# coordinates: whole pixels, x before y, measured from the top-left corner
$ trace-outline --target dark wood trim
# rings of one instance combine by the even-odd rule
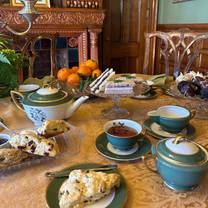
[[[142,0],[146,2],[144,2],[144,6],[146,6],[146,10],[142,10],[143,12],[140,17],[142,22],[145,22],[145,24],[142,24],[143,28],[142,27],[139,35],[140,43],[140,45],[138,54],[139,56],[138,65],[136,71],[138,73],[142,73],[143,71],[144,57],[146,45],[145,41],[145,37],[144,33],[147,32],[155,32],[157,28],[157,24],[158,8],[158,0],[148,0],[150,1]],[[150,65],[154,64],[153,63],[152,61],[153,61],[155,57],[155,53],[153,52],[152,60],[150,60]],[[156,41],[152,41],[151,44],[151,48],[155,48]]]
[[[104,68],[110,67],[114,67],[117,72],[122,73],[142,73],[144,57],[145,45],[145,41],[144,32],[152,32],[156,31],[157,25],[157,18],[158,0],[106,0],[102,2],[107,12],[104,26],[103,39],[103,63]]]
[[[38,28],[44,29],[48,30],[50,28],[54,29],[59,28],[57,29],[85,28],[83,29],[90,28],[100,28],[100,30],[103,26],[103,22],[105,17],[105,10],[101,9],[81,9],[59,8],[39,8],[38,11],[40,15],[35,21],[33,24],[33,28],[37,29]],[[19,28],[25,27],[25,21],[19,16],[17,11],[19,11],[21,7],[13,7],[7,6],[9,7],[3,6],[5,7],[0,7],[0,17],[3,21],[7,22],[8,25],[15,26]]]
[[[195,31],[208,31],[208,23],[206,24],[158,24],[157,26],[157,30],[160,31],[165,31],[174,30],[182,28],[188,28]]]
[[[42,8],[38,7],[37,10],[40,12],[59,12],[57,13],[62,12],[82,12],[87,13],[85,12],[92,13],[97,13],[98,11],[101,12],[105,12],[105,10],[103,9],[91,9],[75,8],[59,8],[55,7],[57,8],[49,7],[51,8],[44,7],[46,8],[40,7]],[[23,7],[19,6],[0,6],[2,8],[16,11],[16,12],[20,10]]]

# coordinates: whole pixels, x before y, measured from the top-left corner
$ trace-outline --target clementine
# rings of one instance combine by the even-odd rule
[[[80,76],[88,77],[91,76],[91,72],[92,72],[90,68],[87,66],[81,65],[83,66],[80,66],[77,72]]]
[[[79,66],[79,67],[86,66],[86,64],[85,63],[81,63]]]
[[[101,70],[97,68],[98,69],[93,70],[92,75],[92,77],[96,77],[95,78],[99,77],[102,73],[102,71]]]
[[[86,60],[85,65],[89,67],[93,70],[95,70],[97,67],[97,65],[96,61],[95,61],[91,59],[87,60],[87,62]]]
[[[64,67],[65,68],[61,68],[58,72],[57,75],[58,80],[65,81],[67,80],[68,76],[72,73],[71,69]]]
[[[69,75],[67,79],[67,83],[73,85],[79,85],[81,80],[80,76],[78,74],[74,73],[73,73]]]
[[[71,70],[74,72],[72,73],[76,73],[78,71],[79,67],[77,66],[73,66]]]

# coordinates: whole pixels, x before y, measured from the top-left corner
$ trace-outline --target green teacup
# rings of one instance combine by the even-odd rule
[[[187,109],[179,106],[169,105],[167,106],[163,106],[159,108],[156,110],[148,112],[148,115],[151,119],[152,120],[160,125],[166,131],[174,133],[177,133],[183,130],[189,123],[190,119],[194,118],[195,112],[191,112]]]
[[[138,123],[134,121],[125,119],[116,119],[118,120],[113,120],[106,123],[104,127],[104,131],[107,137],[108,142],[115,148],[123,151],[128,150],[134,147],[140,137],[139,136],[139,135],[142,131],[142,126]],[[121,129],[121,131],[119,132],[124,132],[124,134],[122,133],[124,135],[114,134],[111,130],[111,128],[114,127],[119,126],[119,127],[123,125],[124,127],[128,127],[129,129],[134,131],[134,133],[132,135],[128,134],[125,135],[125,130]]]

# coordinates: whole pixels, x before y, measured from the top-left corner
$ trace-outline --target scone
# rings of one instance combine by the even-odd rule
[[[74,170],[70,173],[69,177],[62,185],[59,192],[59,204],[60,208],[83,208],[86,204],[90,204],[102,198],[110,193],[113,187],[118,187],[120,184],[120,178],[119,174],[115,173],[108,174],[103,172],[99,172],[82,170]]]
[[[13,135],[10,141],[11,146],[15,148],[29,153],[38,155],[43,156],[48,156],[52,157],[56,156],[58,152],[59,152],[57,142],[52,139],[47,139],[41,136],[39,136],[34,133],[28,133],[26,134],[25,132],[23,133]]]
[[[6,167],[8,166],[17,164],[24,160],[28,158],[29,156],[28,154],[23,152],[19,150],[13,149],[8,149],[4,148],[6,149],[0,149],[0,168]]]
[[[38,128],[38,134],[46,137],[56,136],[56,135],[66,132],[70,130],[69,125],[63,120],[47,120],[43,122],[42,126]]]

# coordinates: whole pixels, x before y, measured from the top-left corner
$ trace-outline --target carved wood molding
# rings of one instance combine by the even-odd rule
[[[64,27],[74,26],[81,27],[86,26],[84,27],[102,26],[103,24],[104,19],[105,15],[104,10],[94,10],[76,9],[54,8],[50,8],[52,9],[41,9],[39,10],[40,14],[40,16],[35,20],[34,27],[41,27],[50,26],[48,25],[59,27],[59,26]],[[24,21],[23,20],[17,13],[18,9],[13,7],[0,7],[0,19],[4,20],[9,24],[13,25],[17,24],[24,25]]]
[[[102,30],[105,14],[104,10],[100,9],[80,9],[58,8],[39,8],[40,15],[35,21],[32,28],[27,36],[33,39],[32,42],[33,48],[36,38],[52,37],[51,42],[53,45],[50,50],[51,54],[51,74],[57,74],[55,55],[55,37],[61,36],[62,37],[66,36],[78,41],[78,49],[79,63],[82,63],[88,59],[89,57],[93,59],[98,62],[98,35]],[[25,23],[23,19],[19,16],[17,12],[21,8],[15,7],[0,7],[0,19],[4,20],[10,25],[17,30],[21,30],[25,27]],[[35,51],[31,59],[30,76],[32,76],[33,65],[35,58]]]
[[[78,43],[79,59],[79,63],[81,63],[85,62],[88,58],[88,39],[87,30],[83,32],[82,35],[81,34],[78,38],[79,45]]]

